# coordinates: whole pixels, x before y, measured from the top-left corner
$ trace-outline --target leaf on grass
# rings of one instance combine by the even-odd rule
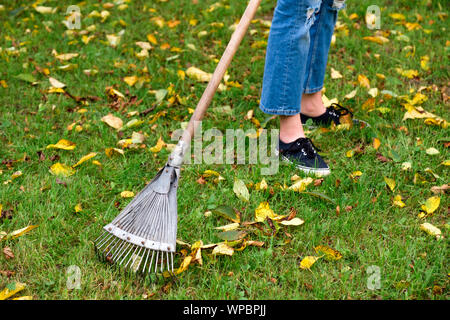
[[[120,195],[121,195],[122,198],[130,198],[135,196],[134,192],[128,191],[122,191]]]
[[[309,270],[312,266],[320,257],[312,256],[306,256],[305,259],[304,257],[300,263],[300,268],[303,269],[307,269]]]
[[[437,149],[432,147],[433,148],[428,148],[426,151],[427,154],[430,155],[436,155],[440,153],[438,149],[437,151]]]
[[[68,177],[74,174],[75,174],[76,170],[69,166],[58,162],[52,165],[49,170],[51,174],[64,177]]]
[[[282,225],[291,226],[299,226],[303,224],[304,224],[304,220],[301,219],[296,217],[290,220],[284,220],[280,222]]]
[[[82,211],[83,210],[81,204],[82,203],[78,203],[74,208],[75,212],[78,213]]]
[[[241,180],[237,178],[235,178],[233,188],[233,190],[237,197],[243,201],[248,202],[250,197],[249,192],[244,182]]]
[[[335,201],[333,199],[322,193],[317,192],[313,191],[309,192],[301,192],[302,194],[306,194],[314,196],[318,198],[320,198],[329,202],[335,204]]]
[[[101,118],[101,121],[105,122],[107,124],[111,127],[118,130],[122,128],[123,124],[123,123],[122,119],[118,118],[110,113],[109,114]]]
[[[393,204],[394,205],[401,208],[405,207],[405,203],[402,200],[402,199],[401,195],[397,195],[394,197]]]
[[[213,249],[212,254],[215,255],[227,255],[232,256],[234,252],[234,249],[226,244],[227,243],[220,243]]]
[[[329,247],[320,245],[314,248],[317,253],[321,253],[325,255],[324,258],[330,261],[334,261],[338,260],[342,258],[342,254],[338,251]]]
[[[381,143],[381,142],[378,138],[374,138],[373,140],[373,144],[372,144],[374,149],[376,150],[380,147]]]
[[[298,181],[295,181],[293,185],[292,185],[287,189],[292,190],[293,190],[297,192],[303,192],[306,188],[307,186],[313,182],[313,178],[309,177],[306,178],[297,180]]]
[[[213,75],[195,67],[191,67],[186,70],[186,75],[190,78],[197,81],[202,82],[209,82],[212,76]]]
[[[223,226],[217,227],[214,229],[225,231],[231,231],[237,229],[239,227],[239,223],[232,223],[230,224],[225,225]]]
[[[46,147],[46,149],[52,149],[52,148],[56,149],[71,150],[75,149],[76,145],[76,144],[70,141],[65,139],[61,139],[55,144],[51,144]]]
[[[0,300],[4,300],[14,295],[22,290],[26,287],[26,284],[24,283],[16,282],[9,285],[3,290],[0,293]]]
[[[286,216],[281,216],[274,213],[274,212],[270,207],[268,202],[267,201],[265,202],[261,202],[257,208],[255,210],[255,221],[260,222],[264,222],[268,216],[271,220],[279,220],[285,217]]]
[[[359,74],[357,80],[358,78],[358,82],[360,86],[365,87],[368,89],[370,89],[370,82],[369,80],[365,75]]]
[[[15,78],[31,83],[33,83],[37,81],[35,77],[31,74],[20,74],[16,76],[15,77]]]
[[[5,237],[8,239],[14,239],[19,237],[27,233],[37,227],[39,226],[37,225],[31,225],[24,228],[19,229],[12,232]]]
[[[72,166],[74,168],[80,165],[86,161],[96,156],[98,154],[94,152],[92,152],[88,154],[87,155],[82,157],[77,163]]]
[[[3,248],[3,253],[4,255],[7,260],[12,259],[15,257],[10,247],[7,246]]]
[[[395,180],[387,177],[384,177],[384,180],[387,185],[391,191],[394,191],[396,184]]]
[[[240,223],[240,218],[233,209],[233,208],[230,207],[225,205],[221,205],[212,210],[213,214],[217,214],[221,216],[226,219],[236,223]]]
[[[433,225],[429,223],[424,223],[420,225],[420,229],[427,233],[428,234],[436,237],[437,240],[439,240],[443,238],[441,230]]]
[[[150,151],[154,153],[156,153],[160,152],[165,145],[166,145],[164,141],[163,142],[162,137],[160,137],[157,142],[155,146],[151,147],[150,146]]]
[[[433,212],[437,210],[440,204],[440,197],[436,196],[434,196],[427,199],[424,205],[421,206],[421,209],[428,214],[432,214]]]
[[[111,158],[113,155],[118,154],[124,155],[124,151],[122,149],[114,148],[106,148],[105,150],[105,154],[109,157]]]
[[[230,231],[225,231],[218,234],[218,237],[223,240],[228,241],[234,241],[243,239],[247,234],[247,232],[245,231],[241,231],[234,230]]]
[[[56,79],[52,77],[49,77],[49,81],[53,88],[56,88],[61,89],[67,86],[63,83]]]

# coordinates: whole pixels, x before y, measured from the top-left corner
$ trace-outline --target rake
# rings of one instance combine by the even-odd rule
[[[173,275],[174,271],[174,254],[176,250],[177,216],[177,195],[178,181],[180,177],[180,168],[183,162],[184,155],[189,148],[192,137],[211,102],[215,93],[259,6],[261,0],[250,0],[248,5],[227,46],[188,124],[167,162],[152,181],[128,204],[112,222],[103,227],[104,231],[95,242],[97,253],[111,263],[116,264],[128,270],[145,274],[168,272]]]

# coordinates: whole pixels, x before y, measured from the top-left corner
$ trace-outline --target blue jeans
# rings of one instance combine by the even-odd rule
[[[265,113],[279,115],[294,115],[300,113],[301,105],[301,98],[303,93],[312,93],[320,91],[323,87],[328,53],[337,17],[338,11],[345,7],[345,0],[278,0],[274,13],[267,46],[264,76],[260,105],[260,109]]]

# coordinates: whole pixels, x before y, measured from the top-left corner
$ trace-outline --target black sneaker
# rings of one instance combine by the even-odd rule
[[[363,124],[365,126],[371,126],[367,122],[357,119],[353,119],[353,113],[349,110],[339,104],[334,103],[327,108],[325,112],[321,115],[316,117],[311,117],[300,113],[302,124],[305,125],[308,120],[312,118],[313,126],[309,126],[310,130],[318,126],[322,126],[329,127],[333,122],[337,125],[341,124],[340,123],[340,119],[341,117],[349,114],[353,121],[354,125],[359,125]]]
[[[330,174],[330,170],[328,166],[325,162],[316,151],[317,149],[309,138],[300,138],[290,143],[285,143],[279,140],[279,153],[282,160],[293,164],[300,170],[308,174],[314,174],[317,176],[324,176]]]

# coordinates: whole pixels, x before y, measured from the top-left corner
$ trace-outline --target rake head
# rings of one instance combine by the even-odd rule
[[[111,263],[116,264],[133,272],[146,274],[153,273],[162,273],[166,271],[173,275],[174,255],[176,244],[177,220],[177,189],[180,170],[178,166],[171,166],[169,162],[143,190],[139,193],[135,197],[110,224],[104,226],[104,232],[95,242],[95,246],[98,253]]]

